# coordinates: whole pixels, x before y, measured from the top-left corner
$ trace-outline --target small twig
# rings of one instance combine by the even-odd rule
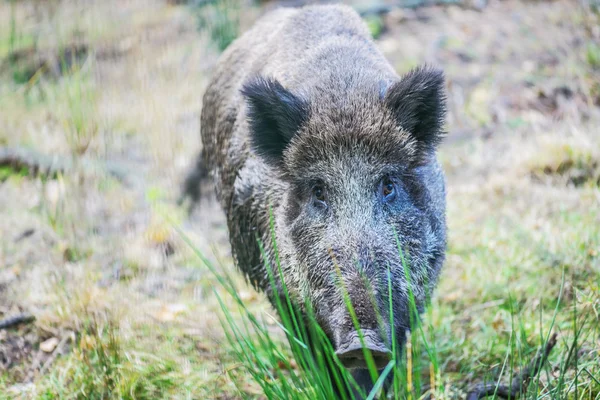
[[[5,318],[0,321],[0,329],[7,329],[17,325],[22,324],[30,323],[35,321],[35,317],[31,314],[27,313],[22,313],[14,316]]]
[[[537,355],[520,373],[516,375],[509,386],[505,385],[489,384],[477,384],[467,394],[466,400],[478,400],[495,394],[498,397],[507,399],[510,398],[517,398],[527,387],[531,379],[539,373],[542,367],[547,360],[549,354],[556,344],[557,335],[554,333],[546,344],[544,348],[539,351]]]

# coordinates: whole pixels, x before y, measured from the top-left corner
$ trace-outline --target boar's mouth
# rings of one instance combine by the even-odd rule
[[[362,369],[368,367],[367,361],[365,357],[365,353],[370,353],[373,358],[376,368],[379,370],[383,369],[388,364],[392,357],[392,353],[376,331],[370,330],[362,330],[363,339],[362,343],[358,332],[354,331],[348,334],[338,348],[335,353],[346,369]]]

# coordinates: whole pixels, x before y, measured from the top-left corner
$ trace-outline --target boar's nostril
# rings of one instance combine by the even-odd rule
[[[369,367],[365,358],[365,352],[357,332],[353,332],[346,336],[346,340],[342,344],[336,351],[336,354],[341,363],[348,369],[359,369]],[[377,370],[382,369],[391,361],[392,353],[388,348],[379,338],[374,332],[368,331],[363,333],[364,348],[372,355]]]
[[[364,355],[362,347],[354,350],[340,354],[336,353],[343,366],[348,369],[359,369],[368,368],[368,364]],[[374,361],[375,367],[379,370],[384,369],[391,359],[391,352],[387,351],[384,352],[376,350],[369,349]]]

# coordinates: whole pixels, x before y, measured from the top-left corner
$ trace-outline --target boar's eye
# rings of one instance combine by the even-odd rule
[[[396,189],[396,185],[392,179],[388,177],[386,177],[382,179],[380,187],[380,191],[382,198],[385,202],[390,202],[394,200],[395,199],[397,190]]]
[[[316,205],[325,206],[326,206],[326,193],[325,188],[320,184],[316,184],[312,189],[312,191],[313,199]]]

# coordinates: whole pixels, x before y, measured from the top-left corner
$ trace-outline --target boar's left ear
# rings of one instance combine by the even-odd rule
[[[435,149],[436,145],[440,142],[443,136],[443,127],[446,111],[444,83],[444,77],[442,71],[428,67],[421,67],[411,71],[400,80],[392,84],[384,94],[384,100],[388,107],[392,109],[400,126],[415,138],[420,156]]]
[[[250,125],[250,131],[251,143],[256,152],[268,162],[275,166],[281,166],[283,152],[308,116],[308,106],[306,101],[287,90],[276,80],[258,77],[243,86],[242,93],[246,97],[248,108],[248,117]]]

